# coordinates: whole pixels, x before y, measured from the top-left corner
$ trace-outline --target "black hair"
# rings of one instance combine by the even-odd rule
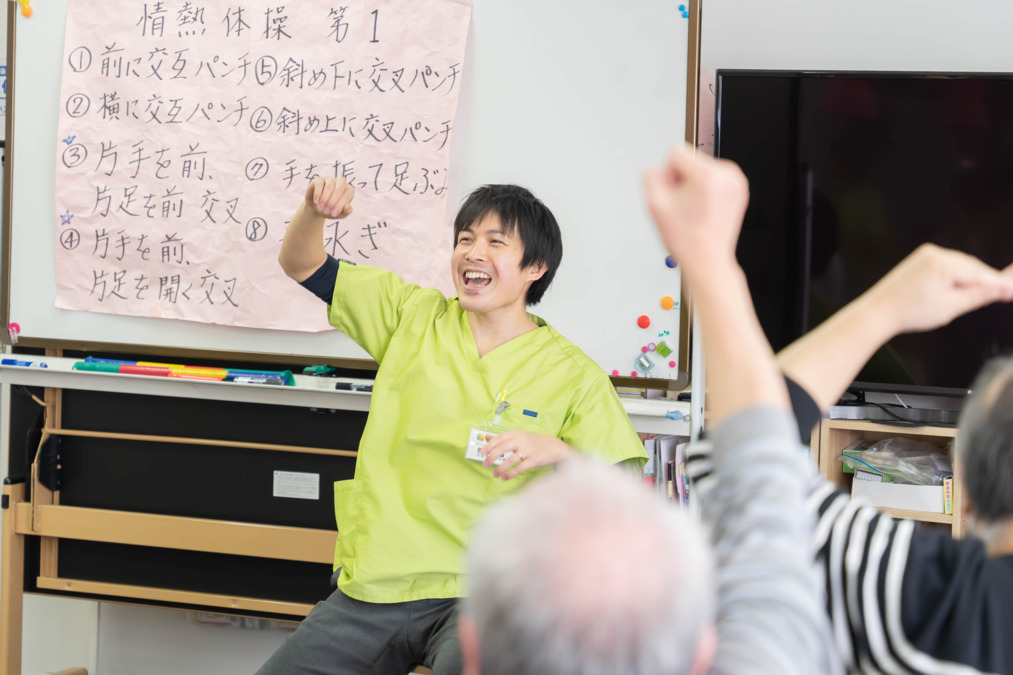
[[[991,359],[982,369],[972,386],[972,391],[962,410],[958,427],[959,431],[955,446],[956,461],[961,463],[963,481],[977,517],[984,522],[994,522],[1006,516],[1013,515],[1013,405],[1013,358],[1006,356]]]
[[[474,190],[465,201],[454,220],[454,246],[461,232],[479,222],[491,213],[497,214],[504,233],[513,234],[516,230],[523,247],[523,255],[520,265],[522,270],[532,265],[545,264],[546,270],[542,277],[534,281],[528,289],[525,305],[536,305],[550,285],[562,258],[562,247],[561,234],[555,218],[550,210],[527,189],[516,185],[484,185]]]

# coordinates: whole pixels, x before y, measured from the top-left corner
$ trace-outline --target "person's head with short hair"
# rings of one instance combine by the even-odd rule
[[[497,243],[517,246],[520,271],[535,272],[524,298],[524,305],[535,305],[540,301],[553,279],[562,259],[562,238],[557,222],[551,211],[527,189],[516,185],[494,184],[479,187],[470,194],[461,207],[454,221],[454,258],[452,264],[456,287],[463,302],[469,294],[466,290],[472,282],[462,275],[469,270],[463,256],[472,252],[483,258],[484,254],[495,252]],[[479,265],[476,272],[480,275],[487,273],[494,287],[499,280],[497,270]],[[482,293],[477,283],[489,283],[479,275],[472,290]],[[483,226],[495,237],[478,237]],[[468,252],[462,251],[462,236],[468,248]]]
[[[666,503],[640,481],[619,469],[578,457],[521,493],[491,508],[474,531],[468,551],[468,590],[459,624],[466,675],[533,675],[540,672],[560,675],[670,675],[707,671],[717,641],[714,626],[715,593],[712,556],[703,528],[682,509]]]
[[[993,524],[1013,515],[1013,356],[995,357],[988,361],[976,377],[960,415],[957,438],[954,445],[955,461],[960,464],[962,480],[965,487],[964,498],[965,512],[973,516],[977,524]]]

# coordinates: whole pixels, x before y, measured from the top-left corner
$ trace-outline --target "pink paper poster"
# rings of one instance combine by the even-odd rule
[[[327,329],[322,303],[282,274],[276,259],[286,226],[314,176],[344,176],[357,190],[352,216],[326,224],[324,246],[336,257],[393,270],[410,282],[451,291],[449,264],[452,232],[447,208],[449,159],[470,14],[470,0],[276,1],[230,0],[100,3],[73,0],[68,13],[58,129],[55,214],[58,308],[262,328],[315,331]]]

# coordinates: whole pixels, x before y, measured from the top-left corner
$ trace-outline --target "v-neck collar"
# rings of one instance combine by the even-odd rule
[[[535,323],[537,327],[514,337],[491,350],[483,356],[479,355],[477,344],[466,311],[461,307],[460,312],[460,319],[462,326],[462,339],[464,350],[474,364],[486,364],[498,360],[504,354],[510,354],[518,350],[527,347],[531,341],[540,340],[542,335],[548,334],[548,325],[542,318],[528,312],[528,317]]]

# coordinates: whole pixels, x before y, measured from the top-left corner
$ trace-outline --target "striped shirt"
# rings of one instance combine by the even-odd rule
[[[967,675],[975,673],[1013,673],[1013,556],[989,558],[980,539],[953,540],[948,533],[919,526],[911,521],[898,521],[851,497],[823,479],[813,481],[806,511],[818,516],[812,544],[824,574],[827,588],[827,609],[832,619],[836,647],[848,669],[868,672]]]

